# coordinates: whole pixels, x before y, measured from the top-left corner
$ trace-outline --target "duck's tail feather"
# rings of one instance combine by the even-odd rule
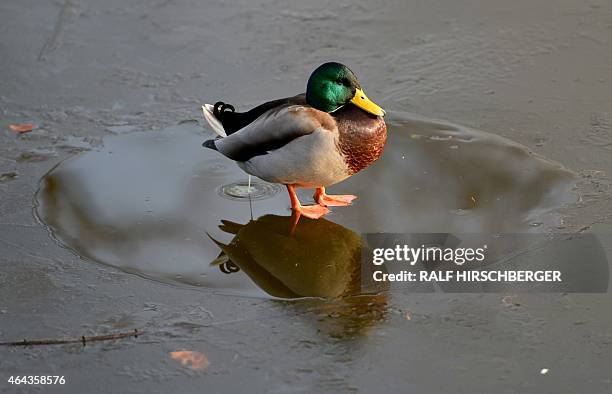
[[[215,144],[215,139],[210,139],[203,142],[202,146],[213,150],[218,150]],[[222,138],[220,137],[216,137],[216,139]]]
[[[222,137],[227,137],[225,130],[221,122],[217,118],[214,113],[215,106],[209,104],[205,104],[201,107],[205,118],[211,127],[215,132],[217,134]]]

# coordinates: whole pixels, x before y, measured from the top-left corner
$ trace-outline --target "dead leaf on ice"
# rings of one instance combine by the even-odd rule
[[[171,358],[180,362],[184,366],[186,366],[193,370],[203,370],[207,368],[210,363],[205,354],[195,351],[181,350],[179,351],[175,351],[170,353]]]
[[[37,125],[33,123],[25,123],[21,124],[10,124],[9,127],[12,131],[19,133],[24,133],[29,132],[37,128]]]

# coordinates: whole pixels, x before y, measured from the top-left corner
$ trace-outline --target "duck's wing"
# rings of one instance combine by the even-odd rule
[[[264,155],[271,151],[278,149],[299,138],[308,135],[321,128],[332,131],[336,128],[333,118],[326,113],[317,110],[309,106],[286,104],[277,105],[262,114],[240,130],[226,137],[205,142],[205,146],[216,149],[227,157],[237,161],[247,161],[255,156]]]
[[[234,133],[250,124],[263,114],[278,107],[289,105],[306,105],[305,93],[295,96],[271,101],[260,105],[246,112],[235,112],[234,107],[225,103],[219,102],[214,105],[206,104],[202,107],[205,118],[216,133],[222,137],[225,137]]]

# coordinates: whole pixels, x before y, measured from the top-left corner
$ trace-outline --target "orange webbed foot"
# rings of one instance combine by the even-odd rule
[[[302,215],[311,219],[318,219],[330,212],[328,208],[318,205],[314,205],[304,206],[300,205],[292,207],[292,221],[290,233],[291,235],[295,235],[296,230],[299,220]]]
[[[351,205],[352,201],[358,197],[354,195],[327,195],[325,192],[325,188],[321,187],[316,189],[314,196],[315,201],[321,206],[346,206]]]
[[[291,234],[294,234],[299,220],[302,215],[311,219],[318,219],[330,212],[330,211],[327,207],[319,205],[314,205],[302,206],[300,203],[296,193],[294,185],[286,185],[290,198],[291,202],[292,214],[292,218]]]

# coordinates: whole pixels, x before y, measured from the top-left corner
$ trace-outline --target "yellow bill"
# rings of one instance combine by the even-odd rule
[[[377,116],[381,116],[381,117],[385,115],[385,111],[379,106],[370,100],[365,94],[362,89],[357,89],[355,94],[353,98],[351,99],[351,103],[366,111],[367,112]]]

